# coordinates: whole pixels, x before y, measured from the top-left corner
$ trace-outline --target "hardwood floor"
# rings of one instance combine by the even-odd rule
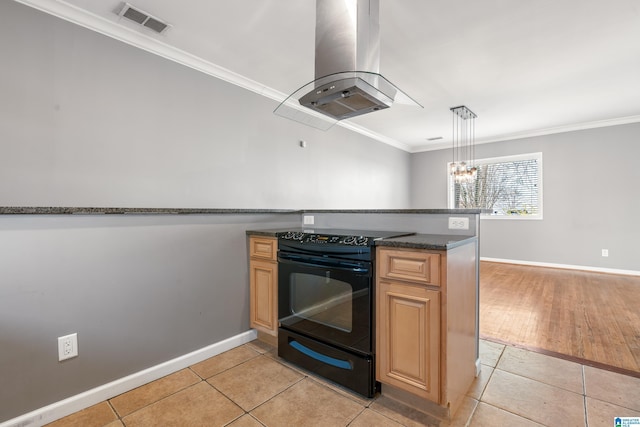
[[[480,267],[480,337],[534,349],[538,349],[633,372],[640,373],[640,277],[487,262],[482,261]]]

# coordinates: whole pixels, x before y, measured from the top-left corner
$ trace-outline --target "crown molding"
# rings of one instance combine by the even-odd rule
[[[60,0],[14,0],[17,2],[117,40],[217,78],[280,102],[285,99],[286,95],[282,93],[232,71],[205,60],[197,56],[172,46],[158,39],[139,31],[119,24],[117,20],[112,21]],[[161,34],[156,37],[163,37]]]
[[[474,144],[483,144],[521,139],[532,137],[563,133],[577,131],[628,124],[636,123],[640,122],[640,115],[636,115],[617,118],[609,119],[559,126],[536,130],[527,131],[502,135],[495,137],[476,140]],[[440,143],[429,146],[414,147],[410,152],[414,153],[447,149],[451,149],[451,143]]]

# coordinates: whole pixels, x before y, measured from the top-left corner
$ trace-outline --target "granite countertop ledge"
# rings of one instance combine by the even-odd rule
[[[328,210],[320,209],[316,210],[306,209],[301,211],[301,213],[378,213],[385,214],[385,213],[398,214],[472,214],[491,213],[491,209],[454,209],[435,208],[431,209],[356,209]]]
[[[274,237],[278,237],[280,233],[285,233],[291,231],[303,231],[303,228],[290,227],[286,227],[288,228],[270,229],[246,230],[246,236],[257,236]]]
[[[194,208],[128,208],[106,207],[0,207],[0,215],[137,215],[173,215],[196,214],[206,215],[213,214],[259,214],[282,213],[301,213],[301,210],[273,209],[228,209]]]
[[[450,235],[418,234],[383,239],[375,241],[375,245],[379,246],[401,248],[423,249],[442,250],[447,250],[476,241],[478,237],[472,236]]]
[[[155,214],[227,214],[253,214],[286,213],[336,213],[373,214],[475,214],[485,213],[491,211],[480,209],[353,209],[333,210],[267,209],[205,208],[140,208],[132,207],[128,208],[118,207],[74,207],[18,206],[0,206],[0,215],[68,215],[72,214],[81,215],[138,214],[146,215]]]

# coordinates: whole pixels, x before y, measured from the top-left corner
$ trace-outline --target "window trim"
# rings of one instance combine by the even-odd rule
[[[520,215],[495,215],[491,213],[481,213],[481,219],[498,220],[542,220],[544,212],[543,205],[543,152],[534,152],[514,155],[510,155],[487,158],[477,159],[473,163],[477,165],[496,163],[502,163],[535,159],[538,163],[538,202],[539,214],[522,216]],[[450,209],[454,209],[455,189],[453,176],[449,173],[452,162],[448,161],[446,165],[447,183],[447,205]]]

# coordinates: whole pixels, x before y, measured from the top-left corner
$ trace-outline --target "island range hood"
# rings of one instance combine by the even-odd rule
[[[287,101],[297,100],[300,105],[323,115],[334,123],[338,121],[389,108],[400,95],[414,105],[419,105],[391,83],[379,73],[380,55],[379,0],[316,0],[315,57],[315,79],[295,92],[276,109],[277,114],[306,123],[309,119],[300,119],[301,114],[284,111]],[[289,109],[294,106],[290,102]]]
[[[379,0],[316,0],[315,67],[315,81],[328,77],[330,81],[319,84],[298,100],[302,105],[340,120],[387,108],[392,105],[394,93],[392,88],[388,88],[386,94],[377,87],[380,57],[379,14]],[[340,76],[341,72],[357,71],[366,72],[367,81],[360,76]]]

